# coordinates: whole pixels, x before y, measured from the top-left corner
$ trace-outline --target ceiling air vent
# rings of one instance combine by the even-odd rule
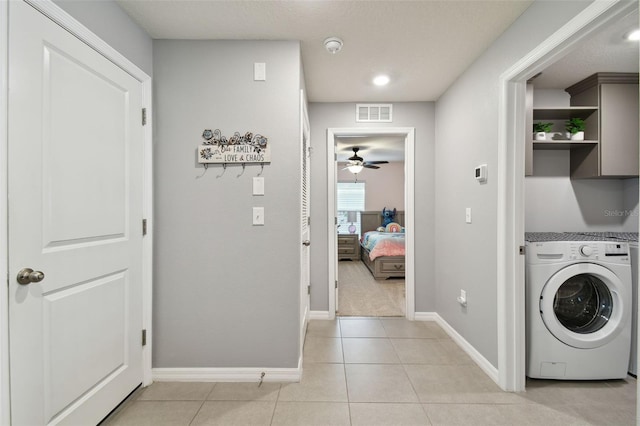
[[[392,122],[392,104],[356,104],[356,122]]]

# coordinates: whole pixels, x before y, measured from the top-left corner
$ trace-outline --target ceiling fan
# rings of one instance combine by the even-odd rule
[[[377,169],[381,168],[376,164],[388,164],[388,161],[365,161],[362,157],[358,156],[359,147],[354,147],[352,148],[354,155],[348,158],[347,166],[342,170],[347,169],[355,174],[359,173],[363,168]]]

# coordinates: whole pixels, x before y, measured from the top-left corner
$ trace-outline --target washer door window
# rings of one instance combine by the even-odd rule
[[[588,263],[569,265],[552,276],[543,288],[540,301],[540,311],[544,324],[553,335],[565,344],[578,348],[594,348],[604,345],[616,337],[625,327],[629,313],[627,289],[616,275],[602,266]]]
[[[610,319],[613,309],[613,297],[607,285],[597,276],[590,274],[581,274],[570,278],[563,283],[556,292],[553,304],[554,313],[561,324],[571,331],[581,334],[593,333],[603,328]]]

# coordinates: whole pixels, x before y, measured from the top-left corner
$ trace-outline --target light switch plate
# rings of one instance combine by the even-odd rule
[[[253,195],[264,195],[264,189],[265,191],[264,184],[264,177],[253,177]]]
[[[254,81],[266,81],[266,63],[254,63]]]
[[[471,208],[466,208],[465,215],[465,219],[467,224],[468,224],[472,223],[471,214]]]
[[[264,225],[264,207],[253,207],[253,225]]]

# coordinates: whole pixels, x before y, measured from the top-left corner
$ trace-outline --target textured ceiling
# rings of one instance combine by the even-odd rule
[[[531,4],[531,0],[473,1],[443,0],[391,1],[335,0],[260,1],[117,0],[124,10],[155,39],[227,39],[300,40],[308,97],[311,102],[396,101],[435,101],[477,57]],[[324,48],[323,40],[332,36],[343,38],[344,46],[341,52],[331,56]],[[378,72],[391,75],[392,82],[384,88],[374,87],[371,80]]]
[[[573,50],[560,60],[547,68],[534,80],[535,88],[540,89],[564,89],[597,72],[638,72],[640,60],[638,42],[627,41],[624,36],[632,30],[639,28],[639,18],[637,10],[624,18],[609,26],[581,43]]]
[[[391,102],[436,100],[479,55],[531,4],[532,0],[472,1],[446,0],[383,1],[351,0],[232,1],[206,0],[117,0],[124,10],[155,39],[300,40],[308,99],[313,102]],[[638,28],[638,15],[636,11],[583,42],[572,52],[545,70],[535,81],[536,88],[563,89],[596,72],[638,72],[638,45],[623,40],[623,35],[633,28]],[[377,138],[370,136],[359,138],[338,138],[338,159],[343,161],[352,155],[352,146],[361,146],[360,155],[367,160],[403,161],[404,155],[404,140],[400,137]],[[344,39],[344,48],[337,54],[331,55],[324,49],[323,40],[331,35]],[[388,73],[393,80],[384,88],[374,87],[370,80],[376,73]]]

